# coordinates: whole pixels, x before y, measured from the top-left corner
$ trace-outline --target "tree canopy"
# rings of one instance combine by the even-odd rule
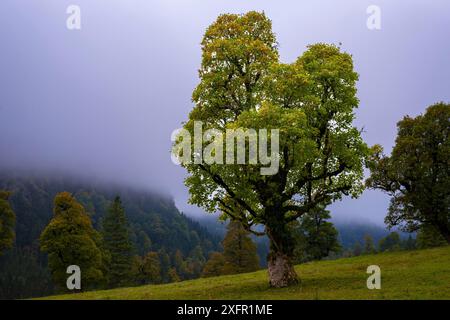
[[[384,155],[381,147],[377,146],[374,153],[369,162],[371,175],[367,182],[368,187],[382,190],[391,196],[389,210],[385,220],[389,227],[399,226],[406,231],[418,231],[422,226],[429,229],[427,225],[439,232],[446,241],[450,243],[450,144],[449,136],[450,120],[450,104],[438,103],[427,108],[425,113],[414,118],[407,116],[397,123],[398,133],[394,147],[390,156]]]

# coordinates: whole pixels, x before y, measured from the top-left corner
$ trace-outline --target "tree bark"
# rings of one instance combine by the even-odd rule
[[[287,227],[283,224],[280,224],[275,227],[266,227],[267,234],[270,240],[270,252],[267,259],[268,263],[269,284],[273,287],[279,288],[288,286],[298,284],[299,280],[292,263],[294,248],[294,241]]]
[[[298,284],[299,281],[290,258],[285,254],[278,252],[274,253],[270,252],[268,259],[268,264],[269,282],[270,286],[278,288],[285,287],[292,285]]]

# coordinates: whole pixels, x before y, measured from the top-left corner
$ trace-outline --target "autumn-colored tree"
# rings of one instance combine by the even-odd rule
[[[159,256],[157,252],[150,252],[143,258],[142,265],[142,273],[145,280],[145,283],[159,283],[162,281],[161,272],[161,265]]]
[[[224,274],[225,259],[223,253],[219,252],[214,252],[210,253],[209,258],[203,269],[202,273],[202,277],[210,277],[222,275]]]
[[[169,282],[177,282],[181,281],[180,277],[179,277],[175,268],[173,267],[171,268],[170,268],[168,272]]]
[[[116,197],[111,205],[102,222],[102,232],[105,249],[110,253],[110,260],[108,264],[108,268],[107,279],[109,287],[116,287],[126,285],[129,283],[130,277],[130,271],[132,263],[133,253],[133,246],[130,239],[128,223],[125,212],[119,197]]]
[[[202,61],[199,73],[200,83],[192,94],[195,106],[176,141],[174,151],[190,174],[186,181],[191,195],[191,203],[201,206],[210,212],[221,211],[225,218],[240,222],[248,230],[258,235],[266,234],[270,240],[270,252],[268,256],[269,283],[278,288],[299,282],[292,261],[295,243],[288,225],[319,205],[339,199],[344,195],[357,196],[363,191],[363,164],[369,151],[362,139],[359,130],[353,126],[354,110],[358,104],[356,93],[357,74],[353,69],[352,57],[334,45],[318,44],[309,46],[307,51],[292,64],[279,63],[277,44],[270,20],[262,13],[252,11],[242,15],[234,14],[222,14],[206,31],[202,41]],[[200,120],[202,129],[226,135],[226,129],[254,128],[254,134],[248,134],[243,138],[246,154],[250,155],[247,140],[255,138],[265,142],[269,153],[273,152],[274,168],[269,168],[265,157],[259,156],[259,161],[237,162],[233,154],[232,164],[220,150],[226,143],[219,134],[211,134],[209,139],[197,140],[193,131],[197,131]],[[215,160],[202,162],[202,155]],[[255,225],[263,225],[265,230],[255,229]],[[184,139],[186,131],[193,139]],[[264,132],[268,133],[268,139],[264,140]]]
[[[131,277],[134,284],[142,285],[145,284],[154,284],[162,282],[161,269],[161,265],[159,256],[157,252],[148,252],[144,257],[136,256],[133,257],[131,268]]]
[[[438,103],[427,108],[425,113],[414,118],[407,116],[397,123],[398,133],[394,147],[390,156],[384,155],[381,147],[377,146],[374,153],[369,162],[371,175],[367,182],[368,187],[382,190],[391,196],[391,200],[388,213],[385,220],[389,227],[398,226],[403,230],[408,232],[417,231],[423,227],[428,230],[433,229],[440,233],[445,240],[450,244],[450,142],[449,138],[450,126],[450,104]]]
[[[223,241],[223,245],[224,251],[223,250],[224,261],[223,274],[233,274],[251,272],[259,269],[259,259],[256,246],[250,237],[250,233],[246,230],[244,228],[240,222],[231,221],[227,227],[227,233]]]
[[[15,214],[10,205],[8,201],[10,194],[9,192],[0,189],[0,257],[4,251],[11,248],[13,246],[15,237],[15,218],[16,220]]]
[[[53,217],[40,236],[40,240],[41,250],[48,253],[48,264],[54,280],[55,285],[61,289],[65,288],[68,275],[66,272],[69,265],[76,265],[80,267],[81,271],[81,279],[82,289],[88,289],[94,287],[104,280],[104,267],[103,254],[100,248],[101,242],[101,237],[95,230],[92,225],[90,217],[86,213],[82,205],[68,192],[62,192],[56,195],[54,202],[54,212]]]

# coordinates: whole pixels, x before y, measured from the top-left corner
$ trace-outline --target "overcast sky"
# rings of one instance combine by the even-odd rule
[[[301,55],[307,45],[318,42],[342,43],[342,48],[353,55],[356,69],[360,76],[358,86],[360,103],[355,124],[364,128],[364,137],[368,144],[381,143],[389,153],[396,135],[396,122],[407,114],[414,116],[424,111],[427,106],[438,101],[450,102],[450,0],[374,0],[330,1],[192,0],[57,0],[1,0],[0,9],[0,166],[66,171],[72,173],[131,184],[136,186],[164,190],[172,194],[181,209],[193,213],[201,211],[186,205],[187,191],[183,184],[184,170],[171,163],[170,156],[170,135],[186,118],[192,108],[191,93],[198,81],[197,72],[200,62],[200,42],[205,29],[220,13],[243,13],[250,10],[264,11],[273,22],[282,61],[291,62]],[[377,191],[366,191],[359,200],[347,199],[332,206],[332,216],[348,219],[368,220],[381,224],[388,205],[388,197]],[[78,5],[81,10],[81,30],[67,30],[66,25],[68,5]],[[368,5],[379,5],[381,12],[381,30],[369,30],[366,25]]]

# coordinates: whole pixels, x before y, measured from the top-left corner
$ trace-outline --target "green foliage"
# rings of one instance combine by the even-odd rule
[[[448,244],[446,240],[434,226],[428,225],[422,225],[417,235],[417,246],[420,250],[421,249],[436,247],[442,246]]]
[[[425,114],[412,118],[407,116],[397,123],[398,135],[391,156],[386,156],[382,153],[382,149],[379,145],[374,149],[374,153],[369,162],[371,175],[366,184],[373,188],[381,189],[391,196],[391,201],[388,214],[385,220],[390,227],[398,225],[405,231],[418,231],[422,225],[430,225],[440,232],[444,239],[450,244],[450,142],[449,138],[450,122],[450,104],[438,103],[427,108]]]
[[[289,233],[287,225],[321,204],[334,201],[345,195],[357,196],[362,192],[363,165],[369,151],[358,130],[352,124],[354,117],[353,109],[357,107],[356,84],[358,76],[354,70],[351,56],[333,45],[321,44],[312,45],[292,64],[279,63],[275,37],[272,31],[270,20],[262,13],[250,12],[243,15],[228,14],[220,16],[207,30],[202,42],[202,64],[199,72],[200,82],[193,94],[195,105],[184,127],[193,135],[195,121],[203,121],[205,129],[215,129],[223,133],[228,129],[246,128],[259,129],[280,129],[279,168],[275,175],[261,175],[262,164],[183,164],[190,174],[185,181],[191,195],[190,202],[200,206],[211,212],[222,211],[225,217],[241,222],[247,230],[259,234],[252,226],[262,223],[270,239],[272,251],[279,252],[283,255],[292,256],[294,241]]]
[[[130,239],[128,221],[123,207],[120,198],[116,197],[102,221],[102,233],[105,249],[109,252],[110,258],[107,269],[107,279],[109,287],[115,287],[129,284],[130,272],[133,254],[133,246]]]
[[[76,265],[80,267],[82,274],[82,288],[87,289],[92,288],[104,280],[104,267],[103,254],[100,249],[100,236],[93,227],[90,218],[86,213],[82,205],[78,203],[70,193],[66,192],[62,192],[56,195],[54,202],[54,215],[50,222],[42,233],[40,238],[41,250],[48,253],[48,264],[52,274],[55,285],[61,289],[65,288],[68,275],[66,272],[68,266],[72,265]]]
[[[47,263],[47,255],[39,250],[39,236],[52,218],[52,210],[54,198],[59,191],[64,190],[71,192],[78,201],[82,204],[97,230],[101,230],[102,220],[107,213],[116,194],[120,194],[121,198],[129,223],[130,238],[139,255],[144,256],[150,251],[159,251],[163,246],[170,257],[170,267],[174,267],[172,258],[178,249],[183,257],[183,265],[184,273],[177,271],[178,275],[183,279],[191,279],[200,275],[189,272],[187,258],[190,265],[195,264],[189,256],[196,246],[200,246],[204,255],[218,248],[221,237],[212,235],[195,221],[179,212],[170,198],[157,194],[117,186],[113,188],[105,185],[79,181],[69,177],[23,176],[11,173],[0,172],[0,189],[12,190],[9,201],[17,216],[15,248],[8,250],[0,260],[0,274],[5,275],[4,290],[0,290],[0,297],[9,299],[20,298],[26,298],[38,295],[47,295],[52,293],[53,287],[48,285],[50,272]],[[8,289],[8,283],[17,282],[16,290]],[[100,248],[106,262],[108,257],[103,254],[108,252]],[[163,281],[170,281],[166,271],[166,277]],[[40,282],[42,290],[37,289]]]
[[[161,272],[161,265],[159,257],[157,252],[149,252],[144,258],[142,262],[142,273],[144,280],[145,278],[144,283],[159,283],[162,281]]]
[[[223,241],[223,249],[224,261],[223,274],[229,274],[251,272],[259,269],[259,259],[257,253],[256,246],[250,238],[249,232],[244,229],[241,223],[232,221],[228,224],[227,233]]]
[[[352,256],[359,256],[363,253],[361,245],[359,241],[357,241],[354,245],[352,254],[354,255]]]
[[[403,241],[403,243],[402,248],[406,250],[413,250],[418,248],[417,243],[417,239],[413,238],[410,234],[407,239]]]
[[[10,194],[9,192],[0,189],[0,256],[3,254],[5,250],[9,249],[13,246],[15,237],[15,222],[16,218],[15,214],[10,205],[8,201]]]
[[[169,278],[169,282],[177,282],[181,281],[181,280],[177,273],[175,268],[173,267],[169,269],[168,274]]]
[[[380,252],[389,251],[397,251],[401,249],[401,242],[399,234],[396,232],[391,232],[389,235],[379,241],[379,250]]]
[[[304,216],[292,226],[294,235],[296,239],[295,258],[295,262],[305,262],[313,260],[320,260],[332,254],[337,254],[341,249],[338,239],[338,232],[331,222],[327,221],[330,217],[329,211],[319,206]]]
[[[15,247],[6,252],[0,259],[0,299],[5,300],[14,298],[21,299],[48,295],[54,293],[50,272],[41,266],[46,263],[44,258],[34,250],[29,248],[19,248]]]
[[[204,267],[202,274],[202,277],[210,277],[217,276],[225,274],[224,273],[223,269],[225,264],[225,259],[223,253],[219,252],[214,252],[210,253],[209,258],[207,262]]]
[[[366,234],[364,237],[364,254],[371,254],[376,253],[376,249],[375,248],[373,239],[370,235]]]
[[[133,259],[131,270],[131,276],[134,284],[140,285],[145,284],[156,284],[162,282],[161,269],[161,265],[159,256],[157,252],[149,252],[142,258],[136,255]]]
[[[256,246],[250,238],[250,233],[246,230],[245,230],[240,222],[232,221],[227,225],[227,232],[223,241],[224,253],[216,252],[211,253],[208,260],[203,269],[202,276],[206,277],[229,274],[233,274],[251,272],[259,269],[259,259]]]

